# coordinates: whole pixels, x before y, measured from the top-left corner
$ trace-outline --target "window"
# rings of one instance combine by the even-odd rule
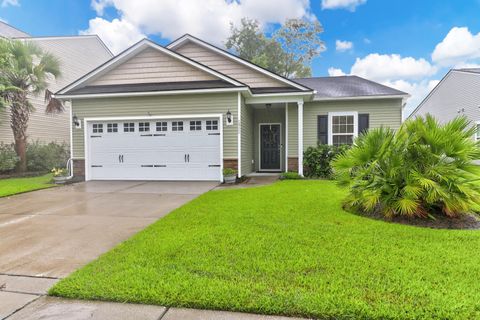
[[[124,132],[134,132],[135,130],[135,124],[133,123],[124,123],[123,126],[124,128]]]
[[[156,130],[157,132],[160,131],[164,132],[168,130],[168,127],[167,122],[156,122]]]
[[[149,132],[150,130],[150,123],[148,122],[140,122],[139,125],[139,132]]]
[[[218,120],[207,120],[206,123],[206,130],[218,130]]]
[[[112,133],[114,133],[118,132],[118,124],[116,123],[111,123],[107,124],[107,132]]]
[[[103,133],[103,124],[93,124],[93,128],[92,132],[95,133]]]
[[[480,141],[480,123],[477,123],[476,128],[477,129],[476,134],[476,141]]]
[[[190,131],[198,131],[202,130],[201,121],[190,121]]]
[[[354,139],[357,135],[357,113],[350,112],[348,113],[330,113],[329,116],[330,127],[329,134],[329,143],[336,146],[346,144],[350,145],[353,144]]]
[[[183,121],[173,121],[172,124],[172,131],[183,131]]]

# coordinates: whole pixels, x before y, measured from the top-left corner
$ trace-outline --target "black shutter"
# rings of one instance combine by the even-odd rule
[[[359,114],[358,117],[358,134],[361,134],[369,130],[369,114]]]
[[[327,144],[328,142],[328,115],[319,115],[318,118],[317,128],[318,142],[320,144]]]

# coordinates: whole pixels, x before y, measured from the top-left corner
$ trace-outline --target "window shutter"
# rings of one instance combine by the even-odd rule
[[[328,115],[319,115],[318,118],[317,128],[318,142],[320,144],[328,144]]]
[[[358,117],[358,134],[361,134],[369,130],[369,114],[359,114]]]

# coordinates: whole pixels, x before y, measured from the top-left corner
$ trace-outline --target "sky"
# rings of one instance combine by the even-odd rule
[[[326,50],[312,62],[313,76],[357,75],[411,93],[405,112],[407,116],[451,68],[480,67],[480,0],[388,0],[201,0],[4,0],[0,0],[0,19],[34,36],[98,34],[113,52],[117,53],[146,36],[164,46],[185,33],[190,33],[222,47],[229,33],[230,23],[238,24],[242,17],[249,17],[259,21],[264,32],[270,36],[287,18],[300,18],[319,21],[325,29],[320,36],[326,45]]]

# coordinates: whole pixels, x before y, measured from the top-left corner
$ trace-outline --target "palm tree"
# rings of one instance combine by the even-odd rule
[[[47,112],[58,112],[63,110],[61,104],[52,99],[51,93],[47,90],[47,81],[59,77],[60,73],[60,62],[56,57],[49,53],[43,51],[40,47],[33,43],[28,41],[10,40],[1,40],[0,49],[1,64],[0,75],[0,104],[9,108],[10,114],[10,123],[13,133],[15,146],[15,150],[20,160],[17,166],[17,172],[25,172],[27,167],[26,151],[27,137],[27,132],[30,115],[35,110],[28,98],[29,95],[38,95],[46,91],[45,97],[48,103]]]
[[[477,210],[480,202],[480,169],[474,162],[480,159],[480,143],[471,139],[476,130],[465,117],[459,117],[445,124],[441,124],[429,115],[424,118],[418,118],[406,121],[397,132],[384,128],[373,129],[358,138],[352,148],[335,159],[333,166],[338,180],[341,184],[349,187],[349,193],[345,201],[346,207],[358,211],[368,213],[380,213],[388,217],[399,215],[408,216],[425,217],[436,214],[442,214],[449,217],[456,217],[462,214]]]

